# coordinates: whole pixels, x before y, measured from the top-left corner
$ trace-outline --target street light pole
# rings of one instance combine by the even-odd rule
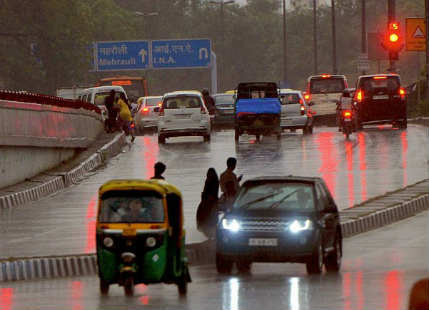
[[[317,45],[318,47],[317,38],[317,0],[313,0],[313,39],[314,59],[314,74],[317,74],[318,72],[318,56]]]
[[[221,35],[220,52],[220,57],[219,61],[220,65],[219,68],[220,73],[221,74],[219,74],[222,78],[224,70],[225,48],[225,35],[224,14],[224,6],[228,4],[232,4],[235,3],[235,0],[229,0],[225,1],[223,0],[213,1],[214,0],[208,2],[212,4],[216,4],[220,5],[220,18],[221,26],[220,24]]]
[[[287,77],[288,79],[287,72],[287,38],[286,19],[286,0],[283,0],[283,79],[284,83],[287,83]]]
[[[361,15],[361,53],[362,55],[366,54],[367,50],[366,31],[366,0],[362,0],[361,5],[362,12]],[[366,71],[364,70],[362,70],[362,75],[366,75]]]
[[[332,50],[333,56],[332,54],[333,60],[332,59],[333,64],[333,73],[336,74],[337,74],[338,71],[337,66],[337,60],[336,41],[336,29],[335,4],[335,0],[331,0],[331,5],[332,25],[332,41],[333,47],[332,45],[333,52]]]

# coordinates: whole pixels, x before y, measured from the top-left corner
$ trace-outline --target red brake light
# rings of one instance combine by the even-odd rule
[[[373,79],[377,80],[386,79],[387,79],[387,76],[374,76]]]
[[[305,100],[308,101],[309,101],[311,97],[310,94],[305,94],[304,97]]]
[[[399,91],[399,92],[401,99],[404,99],[406,94],[406,92],[404,88],[400,88]]]
[[[346,118],[351,118],[352,114],[351,111],[347,111],[347,110],[343,112],[343,116]]]
[[[158,105],[158,107],[161,107],[162,106],[162,102],[159,102]]]
[[[364,92],[362,90],[358,90],[356,93],[356,99],[358,102],[362,102],[364,98]]]
[[[305,110],[306,110],[304,105],[302,103],[300,108],[301,112],[301,115],[305,115]]]
[[[332,76],[329,74],[322,74],[321,77],[324,78],[329,78]]]
[[[299,102],[302,106],[303,105],[303,101],[300,97]]]

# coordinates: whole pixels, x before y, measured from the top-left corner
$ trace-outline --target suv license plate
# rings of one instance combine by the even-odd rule
[[[278,244],[278,240],[273,238],[273,239],[252,238],[251,238],[249,240],[249,246],[277,246]]]
[[[377,95],[372,97],[374,98],[372,99],[389,99],[389,96],[387,95]]]

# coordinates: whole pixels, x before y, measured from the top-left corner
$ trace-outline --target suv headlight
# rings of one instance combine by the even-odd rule
[[[240,230],[241,226],[239,222],[235,219],[223,219],[222,222],[222,228],[228,230],[232,231],[233,232],[237,232]]]
[[[311,220],[307,219],[308,220],[295,220],[288,226],[288,230],[292,232],[293,233],[298,233],[301,231],[307,230],[311,230],[314,228],[313,223]]]

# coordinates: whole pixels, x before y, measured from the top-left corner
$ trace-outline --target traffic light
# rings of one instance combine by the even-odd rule
[[[402,50],[404,46],[403,39],[401,34],[399,22],[395,21],[388,23],[388,28],[385,37],[384,41],[382,45],[389,53],[389,58],[392,60],[398,60],[399,56],[399,52]]]

